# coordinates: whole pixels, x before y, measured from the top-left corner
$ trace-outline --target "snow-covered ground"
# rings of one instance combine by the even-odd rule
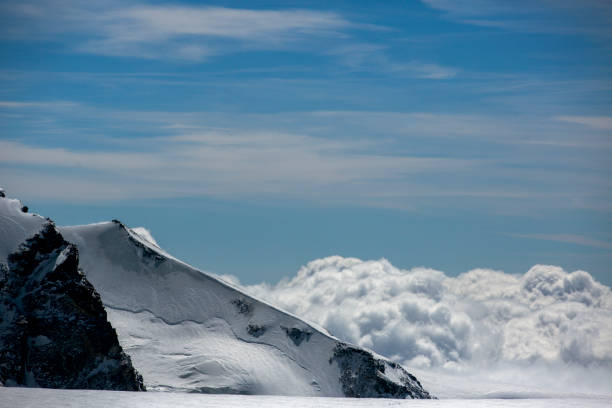
[[[149,392],[143,393],[108,391],[37,389],[14,388],[0,388],[0,408],[41,408],[68,408],[72,407],[105,408],[167,408],[202,408],[206,407],[225,408],[232,407],[251,408],[308,408],[312,407],[325,408],[361,407],[365,408],[392,407],[427,408],[496,408],[500,407],[517,408],[593,408],[612,406],[612,397],[598,398],[544,399],[458,399],[424,400],[365,399],[307,397],[215,395]]]

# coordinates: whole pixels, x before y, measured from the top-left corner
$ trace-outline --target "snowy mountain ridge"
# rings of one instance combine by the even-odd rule
[[[0,260],[0,384],[54,388],[81,388],[137,391],[144,390],[141,377],[134,369],[129,358],[119,344],[116,333],[107,320],[107,315],[98,294],[79,269],[78,251],[75,246],[65,241],[52,222],[35,215],[28,214],[18,201],[0,198],[0,230],[2,234],[2,247],[7,255]],[[14,242],[37,228],[41,227],[33,236],[29,237],[15,248]]]
[[[144,380],[147,389],[215,393],[265,394],[287,395],[416,398],[430,398],[417,379],[400,366],[370,351],[342,342],[315,326],[244,293],[238,288],[220,279],[200,271],[173,257],[157,246],[153,238],[141,230],[133,231],[116,221],[82,226],[57,228],[62,238],[78,247],[78,264],[101,298],[109,321],[117,333],[119,342]],[[0,198],[0,228],[3,263],[7,254],[44,225],[43,218],[23,213],[15,200]]]
[[[206,392],[327,396],[367,396],[428,397],[416,379],[399,366],[375,354],[346,344],[290,314],[279,310],[244,293],[226,282],[197,270],[172,257],[131,231],[118,221],[104,224],[61,228],[62,233],[81,250],[83,267],[88,277],[99,291],[122,343],[143,375],[148,388]]]

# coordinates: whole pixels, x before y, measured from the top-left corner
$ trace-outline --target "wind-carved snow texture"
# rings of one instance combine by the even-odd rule
[[[217,393],[292,395],[314,396],[349,396],[429,398],[429,394],[399,366],[356,346],[347,346],[340,355],[338,347],[344,344],[320,329],[254,298],[228,283],[197,270],[177,260],[143,237],[116,221],[85,226],[61,228],[62,234],[79,247],[83,269],[100,294],[108,312],[109,319],[118,332],[120,342],[143,376],[148,389]],[[356,367],[352,361],[360,362]]]
[[[65,241],[51,222],[46,221],[38,233],[26,241],[14,252],[7,256],[7,266],[0,259],[0,382],[6,385],[21,385],[38,387],[119,390],[131,391],[144,390],[142,379],[132,366],[129,358],[122,350],[118,342],[116,333],[106,319],[106,313],[99,296],[78,268],[79,261],[77,248]],[[4,211],[0,220],[0,225],[6,225],[1,221],[16,217],[14,213]],[[0,208],[5,210],[11,207],[3,203]]]

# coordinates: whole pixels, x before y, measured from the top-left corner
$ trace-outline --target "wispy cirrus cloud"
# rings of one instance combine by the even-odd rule
[[[335,56],[342,65],[352,68],[387,74],[396,74],[427,79],[448,79],[456,76],[457,70],[428,61],[399,62],[388,56],[383,45],[359,43],[352,35],[357,31],[387,31],[386,27],[352,21],[337,12],[322,10],[290,9],[250,9],[172,4],[154,5],[138,2],[81,2],[75,1],[47,2],[31,0],[20,3],[0,5],[0,38],[59,42],[70,52],[108,56],[200,62],[219,55],[248,51],[277,50],[303,51]]]
[[[355,43],[331,49],[326,53],[336,57],[344,65],[353,70],[375,71],[377,72],[418,78],[439,80],[444,79],[450,79],[456,77],[458,73],[458,69],[437,64],[415,60],[405,61],[397,61],[389,58],[386,47],[378,44],[370,43]]]
[[[428,6],[454,15],[463,16],[497,15],[507,13],[526,13],[529,9],[533,9],[533,5],[521,5],[511,2],[501,0],[421,0]]]
[[[0,141],[0,165],[5,186],[25,197],[39,197],[42,191],[55,198],[95,199],[108,198],[167,196],[256,197],[271,201],[279,197],[323,203],[343,203],[390,208],[417,209],[445,206],[456,208],[477,208],[506,213],[524,212],[528,206],[534,214],[541,209],[595,206],[608,202],[610,187],[607,165],[599,162],[611,145],[603,145],[598,131],[585,129],[578,132],[549,116],[506,117],[425,112],[318,111],[273,113],[171,112],[97,108],[86,104],[57,108],[42,101],[6,101],[0,115],[6,115],[3,129],[13,139]],[[52,184],[54,178],[61,181],[61,188],[40,190],[40,179]],[[577,148],[588,149],[589,157],[575,154]],[[58,146],[56,135],[61,135],[66,139]],[[89,178],[97,180],[95,185],[86,182]],[[441,153],[441,143],[448,149]]]
[[[134,56],[144,58],[170,58],[189,60],[201,60],[209,56],[239,50],[281,48],[315,38],[344,36],[343,31],[351,27],[352,23],[336,13],[324,11],[294,10],[241,9],[205,6],[158,5],[152,6],[139,3],[105,2],[47,2],[29,1],[16,4],[5,4],[0,9],[6,23],[0,31],[3,37],[46,39],[71,35],[70,42],[73,50],[84,53],[118,56]]]
[[[450,79],[456,77],[458,73],[457,69],[436,64],[430,63],[425,63],[417,61],[412,61],[405,64],[394,64],[391,68],[395,71],[402,71],[410,73],[419,78],[434,79]]]
[[[609,23],[612,13],[612,6],[610,2],[603,0],[587,0],[578,2],[570,0],[553,1],[539,0],[527,2],[515,2],[503,0],[420,0],[425,4],[434,9],[444,12],[449,18],[463,23],[487,27],[495,27],[514,31],[543,33],[599,35],[608,36],[612,35]]]
[[[15,141],[0,141],[0,161],[3,165],[5,184],[20,178],[19,171],[27,170],[29,174],[26,178],[46,178],[51,173],[64,175],[56,179],[62,180],[54,194],[66,197],[96,197],[94,185],[78,182],[88,178],[101,179],[105,185],[117,185],[118,197],[111,193],[106,198],[123,198],[127,186],[133,185],[139,196],[154,196],[159,194],[160,184],[168,187],[166,194],[206,196],[230,196],[256,194],[280,195],[286,198],[315,197],[331,200],[368,202],[389,189],[387,183],[413,177],[417,174],[451,171],[458,172],[477,164],[470,160],[448,158],[387,155],[369,152],[362,141],[336,141],[296,134],[272,132],[246,132],[225,130],[220,132],[194,132],[172,136],[117,142],[111,152],[87,149],[56,148],[35,146]],[[74,185],[85,190],[74,191]]]
[[[612,117],[608,116],[556,116],[555,119],[562,122],[572,123],[581,125],[596,129],[607,130],[612,130]]]
[[[564,243],[607,249],[612,249],[612,243],[591,238],[577,234],[508,234],[511,236],[519,238],[533,239]]]
[[[10,101],[0,101],[0,108],[13,108],[17,109],[22,108],[66,108],[78,106],[78,104],[74,102],[57,101],[41,102],[32,102]]]

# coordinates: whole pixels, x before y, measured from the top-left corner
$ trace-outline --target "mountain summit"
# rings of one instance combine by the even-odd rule
[[[133,391],[144,390],[142,378],[133,367],[129,358],[122,350],[115,331],[107,320],[107,316],[99,295],[79,268],[79,256],[77,248],[65,240],[51,221],[35,215],[27,213],[19,201],[0,198],[0,326],[0,384],[55,388],[105,389]]]
[[[343,342],[317,327],[244,293],[241,289],[190,266],[166,253],[138,230],[134,231],[117,221],[58,229],[61,237],[78,248],[78,265],[101,298],[109,321],[117,333],[119,342],[143,378],[147,389],[213,393],[269,394],[283,395],[410,398],[431,398],[416,378],[399,365],[370,351]],[[32,225],[31,214],[26,214],[11,200],[0,198],[6,204],[0,205],[0,249],[13,248],[40,231],[45,222]],[[10,270],[8,258],[2,257],[0,261]]]

